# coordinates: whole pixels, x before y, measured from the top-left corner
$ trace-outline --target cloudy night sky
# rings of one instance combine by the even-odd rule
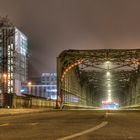
[[[116,49],[120,48],[140,48],[140,0],[0,0],[0,16],[4,16],[8,15],[11,21],[28,37],[29,43],[29,49],[31,54],[30,63],[30,77],[40,76],[42,72],[56,72],[56,58],[59,54],[61,52],[66,49],[103,49],[112,48]]]

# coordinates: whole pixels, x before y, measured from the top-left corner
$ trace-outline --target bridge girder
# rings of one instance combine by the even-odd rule
[[[61,89],[61,83],[64,82],[60,80],[62,75],[64,76],[63,73],[68,67],[72,65],[76,62],[81,61],[81,63],[80,63],[74,67],[75,70],[78,76],[81,85],[86,83],[88,86],[93,88],[95,93],[95,94],[99,93],[105,89],[106,87],[107,89],[106,80],[106,73],[108,70],[111,74],[111,79],[110,84],[112,84],[113,89],[116,93],[118,91],[123,93],[124,88],[126,88],[129,84],[131,79],[135,77],[139,72],[140,58],[140,49],[112,49],[104,49],[100,50],[66,50],[61,53],[58,58],[60,66],[58,72],[58,80],[60,87],[59,85],[58,91],[62,90]],[[106,67],[104,63],[108,61],[113,65],[110,68]],[[60,94],[60,92],[57,93]]]

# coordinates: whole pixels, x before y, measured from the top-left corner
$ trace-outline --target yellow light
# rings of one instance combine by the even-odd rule
[[[110,81],[112,79],[109,78],[106,80]]]
[[[111,61],[106,61],[106,64],[109,64],[110,62]]]
[[[108,90],[109,94],[111,91],[112,90]]]
[[[68,69],[70,70],[72,67],[73,66],[69,66]]]
[[[110,76],[110,72],[109,71],[105,74],[108,76]]]
[[[28,82],[28,86],[31,86],[33,84],[30,82]]]
[[[66,73],[66,71],[64,71],[63,75],[67,74]]]
[[[111,86],[109,82],[108,85],[109,88]]]
[[[3,78],[6,79],[7,78],[7,74],[3,74]]]
[[[74,64],[72,64],[71,67],[74,67]]]

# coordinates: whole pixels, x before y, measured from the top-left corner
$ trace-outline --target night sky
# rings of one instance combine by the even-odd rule
[[[122,48],[140,48],[140,0],[0,0],[0,16],[4,16],[8,15],[11,21],[23,32],[28,36],[29,42],[29,49],[31,54],[30,63],[30,77],[34,77],[39,76],[43,72],[56,72],[56,58],[60,52],[66,49],[88,49],[115,48],[113,49]]]

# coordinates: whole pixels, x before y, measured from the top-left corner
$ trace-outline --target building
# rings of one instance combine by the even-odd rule
[[[56,85],[57,83],[57,77],[56,73],[42,73],[41,78],[41,83],[45,85]]]
[[[52,99],[56,99],[57,91],[57,77],[56,73],[42,73],[41,78],[41,83],[44,85],[46,85],[46,93],[48,98]]]
[[[56,100],[57,90],[57,83],[56,85],[57,81],[56,83],[57,78],[56,73],[42,73],[41,78],[34,78],[31,80],[35,80],[36,81],[32,81],[32,85],[31,85],[29,90],[29,87],[27,91],[27,89],[25,89],[22,91],[26,93],[24,94],[31,94],[33,96],[46,98],[48,100]],[[39,80],[39,79],[40,79],[40,83]],[[37,84],[34,84],[35,83]]]
[[[27,53],[28,53],[27,41],[27,37],[20,31],[14,26],[11,24],[7,18],[1,18],[0,21],[0,64],[1,62],[0,69],[0,74],[1,78],[0,85],[0,106],[4,107],[11,106],[12,106],[12,98],[14,95],[21,96],[22,96],[21,91],[21,86],[27,83],[28,73],[27,69],[28,69]]]
[[[38,97],[42,97],[47,99],[50,100],[56,100],[56,97],[57,89],[56,85],[32,85],[31,88],[31,94]]]

